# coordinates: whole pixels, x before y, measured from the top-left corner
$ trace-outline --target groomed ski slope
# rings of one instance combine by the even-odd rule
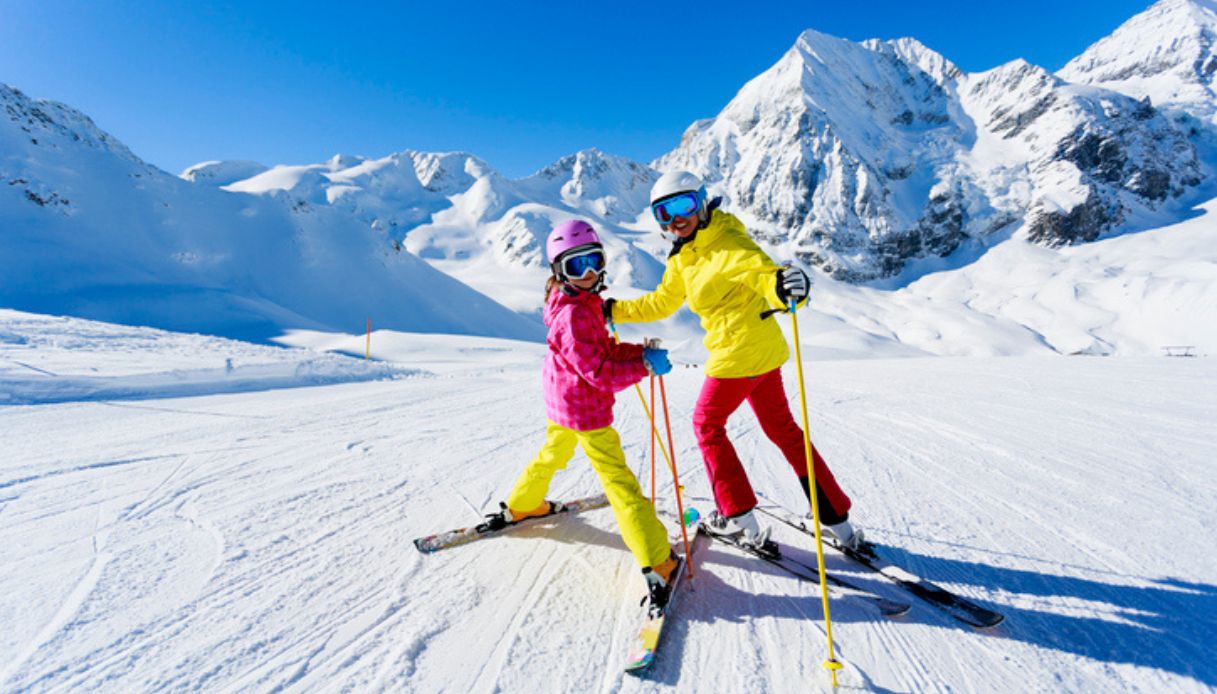
[[[378,334],[374,353],[402,372],[368,375],[361,360],[335,358],[330,372],[354,381],[318,386],[304,379],[224,387],[227,369],[215,368],[211,387],[144,394],[118,388],[65,401],[50,384],[87,375],[123,379],[224,362],[225,349],[240,352],[236,365],[314,359],[317,355],[78,321],[49,325],[40,316],[0,313],[0,393],[22,381],[27,404],[0,406],[0,691],[373,691],[802,692],[828,688],[819,590],[721,546],[711,544],[696,564],[695,590],[684,595],[653,670],[642,680],[621,674],[643,584],[605,509],[427,557],[410,543],[418,535],[469,523],[496,505],[543,439],[539,344],[432,335]],[[843,692],[1212,691],[1217,685],[1211,638],[1217,631],[1217,387],[1217,366],[1210,358],[927,358],[809,363],[813,434],[856,501],[855,519],[910,569],[1008,615],[1005,625],[986,633],[965,628],[918,600],[906,618],[885,621],[868,606],[837,599],[832,605]],[[790,473],[745,410],[731,423],[757,489],[776,501],[798,503]],[[668,380],[680,472],[691,497],[708,490],[688,421],[702,372],[679,367]],[[644,465],[647,429],[634,393],[618,398],[618,426],[632,461]],[[553,497],[583,496],[599,488],[582,455],[554,482]],[[893,598],[906,593],[832,556],[829,569]],[[363,339],[333,337],[330,346],[361,354]],[[806,549],[804,538],[778,527],[777,540]],[[787,368],[789,395],[797,404],[792,368]]]

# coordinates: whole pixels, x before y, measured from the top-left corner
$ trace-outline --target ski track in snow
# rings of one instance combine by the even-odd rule
[[[410,541],[419,535],[467,524],[496,506],[545,438],[538,361],[526,358],[508,366],[453,368],[437,377],[114,403],[92,400],[0,408],[0,545],[6,567],[0,590],[0,689],[22,691],[306,691],[513,692],[541,688],[590,692],[735,691],[795,692],[826,686],[826,637],[819,589],[720,544],[704,544],[653,669],[641,677],[622,674],[645,586],[620,540],[609,508],[591,511],[432,555],[418,555]],[[845,691],[1210,691],[1217,683],[1208,645],[1217,626],[1217,542],[1210,508],[1217,507],[1214,368],[1208,359],[1092,358],[921,359],[809,363],[812,436],[855,501],[854,517],[907,568],[1008,615],[1003,626],[975,631],[831,552],[827,568],[877,593],[914,604],[904,618],[884,619],[865,601],[833,599],[834,639]],[[799,510],[806,505],[791,471],[744,407],[729,424],[759,495]],[[667,378],[676,462],[691,504],[708,513],[706,478],[689,423],[702,373],[682,368]],[[618,397],[617,424],[632,465],[649,489],[649,425],[631,388]],[[572,498],[600,489],[581,453],[554,480],[550,498]],[[808,538],[781,525],[774,538],[805,560],[815,561]],[[660,509],[675,514],[670,474],[661,456],[657,478]],[[787,369],[787,394],[797,408],[793,369]]]

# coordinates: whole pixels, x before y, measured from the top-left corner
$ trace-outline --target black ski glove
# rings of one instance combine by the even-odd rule
[[[617,301],[613,298],[609,298],[602,303],[602,312],[606,322],[612,323],[613,321],[612,310],[613,306]]]
[[[810,289],[810,280],[806,273],[797,267],[785,267],[777,273],[776,286],[776,293],[784,304],[789,304],[792,299],[797,303],[808,297]]]

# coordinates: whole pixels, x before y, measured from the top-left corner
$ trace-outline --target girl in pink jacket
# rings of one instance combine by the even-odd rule
[[[604,288],[605,252],[596,231],[586,222],[575,220],[558,225],[548,237],[546,250],[553,274],[547,282],[544,321],[549,330],[543,376],[548,423],[546,441],[534,460],[523,471],[499,513],[487,516],[490,527],[502,527],[526,518],[551,514],[553,504],[544,498],[555,472],[566,467],[578,444],[584,450],[603,485],[625,543],[636,558],[647,581],[652,608],[662,609],[668,600],[668,584],[682,562],[669,545],[667,533],[625,459],[617,432],[612,428],[615,393],[634,385],[649,374],[663,375],[672,369],[665,350],[615,341],[608,335],[599,292]]]

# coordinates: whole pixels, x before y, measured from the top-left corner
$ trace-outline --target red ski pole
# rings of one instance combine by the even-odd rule
[[[679,481],[678,471],[674,459],[675,449],[671,431],[669,411],[666,395],[666,389],[663,377],[658,377],[665,424],[668,442],[668,449],[671,453],[668,458],[673,478],[679,520],[686,557],[691,557],[691,550],[686,528],[682,497],[683,489]],[[692,561],[686,561],[688,578],[693,579]]]
[[[656,497],[656,442],[658,438],[658,434],[652,418],[651,435],[650,463],[651,501],[654,506]],[[655,376],[650,376],[650,411],[655,412]]]

